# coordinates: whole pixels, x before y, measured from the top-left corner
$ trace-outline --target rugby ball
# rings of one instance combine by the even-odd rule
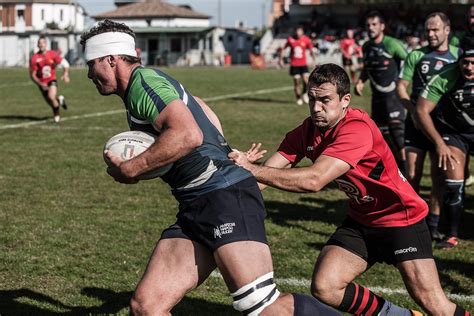
[[[128,160],[137,156],[144,152],[147,149],[155,142],[156,136],[152,135],[152,134],[140,131],[126,131],[113,136],[105,143],[104,150],[110,151],[124,160]],[[153,170],[136,177],[141,180],[146,180],[156,178],[164,175],[172,168],[172,163],[167,165]],[[104,159],[108,166],[110,166],[110,161],[104,154]]]

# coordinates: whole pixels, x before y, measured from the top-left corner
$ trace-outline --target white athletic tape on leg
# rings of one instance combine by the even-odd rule
[[[87,62],[94,59],[106,56],[113,55],[126,55],[134,57],[138,57],[135,48],[135,42],[134,37],[126,33],[120,32],[106,32],[94,36],[88,39],[85,44],[85,48],[84,55]]]
[[[273,282],[273,271],[258,278],[254,281],[244,286],[235,292],[230,294],[234,299],[233,305],[234,309],[244,313],[245,315],[256,316],[266,307],[274,302],[278,297],[280,293]]]

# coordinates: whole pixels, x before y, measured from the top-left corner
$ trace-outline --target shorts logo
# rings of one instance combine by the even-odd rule
[[[401,254],[417,252],[417,248],[415,247],[410,247],[408,248],[407,248],[395,250],[394,254],[397,255]]]
[[[389,114],[390,118],[396,118],[400,116],[400,111],[393,111],[395,112],[390,112]]]
[[[215,239],[220,238],[222,238],[222,235],[229,234],[233,233],[233,230],[235,226],[235,223],[224,223],[214,228],[214,237]]]
[[[313,151],[314,149],[314,147],[312,146],[307,146],[307,151]]]

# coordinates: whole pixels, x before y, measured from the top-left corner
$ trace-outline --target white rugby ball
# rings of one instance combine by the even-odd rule
[[[152,134],[140,131],[126,131],[113,136],[105,143],[104,150],[110,151],[124,160],[128,160],[141,154],[155,142],[156,136],[152,135]],[[167,165],[153,170],[136,177],[141,180],[146,180],[159,177],[167,173],[172,168],[172,163]],[[110,160],[104,155],[105,162],[110,166]]]

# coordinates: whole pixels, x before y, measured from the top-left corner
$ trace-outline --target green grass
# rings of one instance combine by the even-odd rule
[[[42,99],[38,90],[30,81],[26,69],[0,69],[0,314],[128,314],[128,300],[145,267],[150,254],[163,229],[174,222],[177,204],[166,185],[160,181],[143,181],[135,186],[118,185],[106,174],[102,154],[103,145],[110,136],[127,129],[124,113],[66,120],[56,125],[50,122],[18,128],[1,129],[5,125],[39,121],[50,116],[50,110]],[[317,194],[295,194],[269,189],[264,193],[268,214],[267,229],[277,278],[292,278],[309,280],[319,250],[345,216],[346,197],[332,187]],[[286,132],[298,125],[308,114],[306,107],[295,107],[292,91],[237,97],[208,103],[221,118],[226,136],[234,148],[247,149],[252,142],[261,141],[266,149],[274,151]],[[193,69],[164,69],[179,80],[194,94],[203,98],[292,85],[285,70],[254,71],[242,68],[219,69],[197,68]],[[456,249],[449,251],[434,251],[445,292],[472,297],[458,302],[473,311],[474,276],[474,190],[468,187],[463,225],[465,239]],[[60,86],[60,91],[66,96],[70,109],[62,114],[65,119],[86,114],[124,109],[121,100],[117,96],[101,97],[87,79],[85,70],[72,70],[72,84]],[[226,286],[220,278],[211,277],[200,287],[188,295],[174,311],[177,315],[234,315]],[[357,280],[363,285],[393,289],[403,288],[403,282],[394,267],[378,264]],[[416,307],[415,303],[404,294],[384,294],[388,299],[405,306]],[[310,293],[308,287],[280,284],[280,290]],[[368,109],[370,92],[367,88],[366,97],[353,99],[353,105]],[[430,185],[427,165],[422,194],[426,198]]]

